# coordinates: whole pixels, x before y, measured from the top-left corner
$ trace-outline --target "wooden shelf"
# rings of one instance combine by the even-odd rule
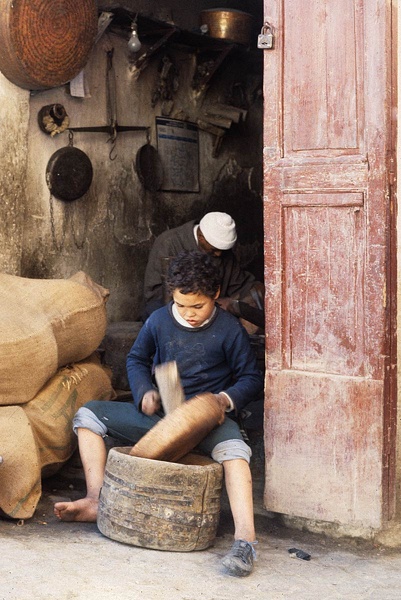
[[[152,58],[166,47],[178,49],[182,51],[196,54],[197,66],[191,86],[197,91],[202,92],[207,86],[228,55],[239,52],[244,53],[248,51],[247,47],[222,39],[213,38],[197,31],[190,31],[182,29],[173,24],[149,18],[123,8],[109,9],[115,14],[110,29],[128,40],[131,30],[131,23],[136,19],[139,38],[146,48],[131,59],[131,71],[136,78],[145,70]]]

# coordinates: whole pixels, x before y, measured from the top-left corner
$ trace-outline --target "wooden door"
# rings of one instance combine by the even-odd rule
[[[393,82],[392,53],[392,5],[386,0],[264,0],[265,18],[274,26],[274,49],[264,51],[264,177],[266,320],[266,368],[265,433],[266,470],[265,507],[272,511],[362,528],[378,528],[394,511],[395,357],[393,346],[395,252],[392,248],[394,215],[391,182],[394,161],[392,121]]]

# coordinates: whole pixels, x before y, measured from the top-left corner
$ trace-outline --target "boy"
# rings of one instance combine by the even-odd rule
[[[127,443],[135,443],[162,417],[160,396],[152,380],[152,366],[174,360],[177,364],[186,399],[203,392],[214,393],[222,409],[228,413],[224,421],[203,439],[198,448],[223,465],[226,487],[235,526],[233,549],[223,558],[223,565],[231,576],[246,576],[252,571],[255,539],[251,475],[249,465],[251,451],[242,438],[238,425],[229,415],[239,411],[259,394],[263,387],[263,380],[245,330],[237,319],[215,304],[219,294],[219,275],[209,255],[195,251],[181,253],[171,262],[166,280],[173,297],[172,302],[156,311],[146,321],[127,357],[127,370],[134,403],[94,401],[88,403],[77,412],[73,424],[78,436],[79,447],[87,485],[87,497],[73,502],[60,502],[55,504],[55,514],[63,521],[96,521],[99,493],[102,486],[107,452],[102,438],[108,434]]]

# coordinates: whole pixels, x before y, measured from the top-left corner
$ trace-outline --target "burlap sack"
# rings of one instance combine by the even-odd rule
[[[0,273],[0,405],[22,404],[32,399],[50,377],[54,375],[58,367],[84,359],[96,350],[105,335],[107,320],[105,303],[109,292],[94,282],[82,271],[68,279],[45,280],[24,278]]]
[[[30,400],[47,380],[57,369],[57,346],[51,324],[44,314],[39,313],[34,307],[26,306],[19,302],[12,302],[11,296],[5,292],[1,282],[0,284],[0,405],[14,404],[21,404]]]
[[[0,407],[0,454],[4,460],[0,467],[0,509],[7,515],[14,518],[24,519],[32,516],[34,512],[41,495],[40,462],[34,437],[28,418],[20,406]]]
[[[48,382],[39,392],[34,399],[24,405],[23,410],[29,419],[37,445],[41,469],[53,464],[53,472],[69,459],[77,446],[76,436],[72,431],[71,423],[74,415],[81,406],[90,400],[109,400],[116,397],[111,385],[111,371],[101,365],[95,353],[86,360],[61,369]],[[48,468],[46,474],[51,473]]]
[[[41,495],[41,477],[56,472],[71,456],[77,446],[77,439],[72,430],[72,419],[75,413],[83,404],[92,399],[113,399],[115,394],[111,386],[111,373],[100,365],[97,357],[93,356],[89,359],[59,370],[30,402],[21,407],[0,407],[0,454],[3,458],[3,462],[0,466],[0,509],[10,517],[21,519],[29,518],[33,516]]]
[[[96,283],[86,274],[81,271],[66,280],[30,280],[35,283],[30,287],[31,300],[47,315],[51,322],[58,349],[58,367],[64,366],[72,362],[83,360],[97,349],[105,334],[107,325],[107,319],[105,303],[109,295],[109,291]]]

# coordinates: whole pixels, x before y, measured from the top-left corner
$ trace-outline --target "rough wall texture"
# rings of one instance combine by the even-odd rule
[[[27,136],[29,112],[29,93],[14,86],[0,74],[0,162],[1,166],[0,173],[0,271],[12,274],[17,274],[20,268],[24,211],[26,204],[26,175],[27,153]]]
[[[1,78],[7,101],[1,109],[6,118],[1,120],[2,138],[2,163],[9,166],[1,172],[3,201],[0,207],[0,231],[4,239],[0,248],[0,263],[3,270],[28,277],[67,277],[81,269],[111,291],[108,307],[109,322],[137,319],[140,313],[143,277],[149,250],[156,235],[189,219],[201,216],[206,209],[225,210],[232,213],[239,225],[239,256],[250,269],[262,275],[261,166],[262,101],[261,92],[262,72],[261,55],[245,52],[234,60],[227,59],[213,79],[206,94],[196,96],[190,87],[195,67],[193,54],[176,50],[168,53],[176,65],[178,86],[169,117],[195,121],[205,105],[217,101],[227,103],[239,100],[232,95],[241,90],[241,101],[247,110],[247,121],[232,126],[224,136],[218,157],[212,158],[214,135],[199,130],[199,193],[151,191],[144,190],[135,169],[135,160],[138,149],[146,142],[146,132],[140,131],[119,133],[114,149],[107,133],[74,133],[72,144],[87,153],[92,163],[94,174],[92,185],[86,195],[72,203],[51,198],[46,182],[46,167],[53,152],[69,144],[68,131],[51,138],[38,127],[38,112],[44,106],[59,103],[65,107],[72,127],[107,125],[111,121],[106,82],[108,53],[112,50],[116,85],[117,120],[119,125],[149,126],[151,144],[157,146],[155,117],[162,114],[161,102],[150,103],[160,81],[160,69],[163,52],[157,55],[137,80],[132,76],[125,38],[108,31],[95,47],[84,71],[91,97],[83,98],[72,97],[68,86],[29,94]],[[181,25],[189,28],[191,11],[187,10]],[[200,9],[198,4],[192,13],[194,27]]]

